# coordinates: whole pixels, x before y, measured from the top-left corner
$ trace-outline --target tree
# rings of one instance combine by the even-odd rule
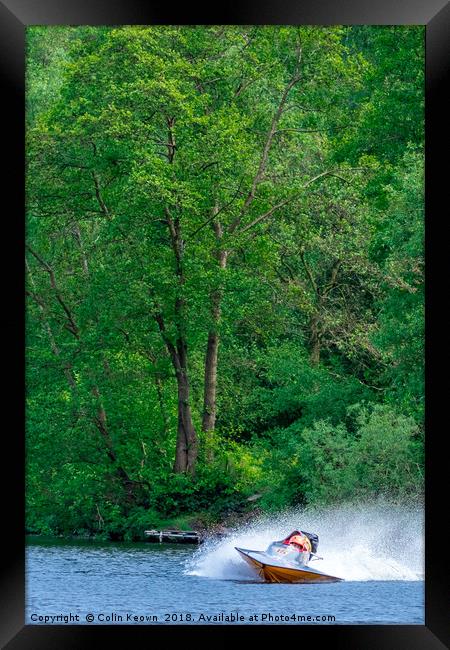
[[[119,531],[124,514],[139,523],[143,508],[166,513],[219,501],[219,494],[253,490],[265,458],[280,461],[266,486],[288,471],[297,477],[300,494],[303,474],[277,446],[307,428],[322,440],[356,433],[347,409],[359,403],[397,408],[420,423],[422,403],[422,250],[421,246],[422,98],[420,78],[423,55],[422,29],[394,27],[234,26],[29,28],[28,40],[27,189],[28,394],[32,510],[69,527],[85,527],[87,520]],[[331,447],[353,454],[355,446],[337,438]],[[336,478],[333,467],[324,495],[332,493]],[[59,468],[47,467],[53,445]],[[409,437],[400,453],[409,455]],[[332,429],[317,424],[328,418]]]
[[[279,29],[263,28],[192,29],[120,28],[100,35],[97,47],[81,45],[81,54],[72,65],[59,105],[52,112],[41,154],[65,175],[63,183],[76,183],[76,205],[70,206],[74,211],[96,210],[95,233],[116,230],[132,244],[147,273],[144,280],[139,266],[136,281],[146,286],[146,304],[172,363],[178,387],[178,432],[174,470],[193,472],[198,454],[198,440],[190,402],[189,347],[196,344],[190,303],[203,305],[210,315],[197,314],[210,323],[206,347],[203,431],[214,429],[222,281],[212,268],[216,263],[223,272],[243,238],[304,194],[307,188],[331,174],[311,152],[305,161],[295,152],[304,137],[302,123],[322,92],[322,76],[326,76],[329,93],[336,102],[351,75],[343,66],[339,29],[291,28]],[[255,92],[260,101],[263,89],[267,93],[255,112]],[[134,66],[124,74],[124,61]],[[155,245],[162,247],[155,257]],[[64,212],[69,209],[64,196]],[[144,234],[139,242],[138,229]]]

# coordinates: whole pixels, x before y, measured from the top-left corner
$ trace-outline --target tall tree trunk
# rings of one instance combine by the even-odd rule
[[[204,395],[204,407],[202,421],[202,430],[206,432],[215,430],[216,412],[216,400],[217,378],[218,351],[219,345],[219,333],[215,330],[210,330],[208,337],[207,348],[205,360]]]
[[[202,431],[208,434],[215,430],[216,416],[217,373],[218,361],[218,352],[220,339],[219,332],[219,326],[221,314],[221,303],[223,294],[222,279],[219,279],[219,286],[212,291],[211,296],[211,309],[212,325],[209,331],[208,336],[207,347],[205,359],[204,380],[204,398],[202,424]],[[212,225],[218,245],[217,257],[220,270],[226,269],[228,252],[221,247],[221,241],[223,234],[223,230],[219,221],[214,221]],[[207,434],[205,441],[206,447],[206,459],[211,463],[214,456],[212,442]],[[217,215],[218,209],[216,205],[214,209]]]
[[[179,472],[195,473],[196,465],[198,454],[198,437],[193,423],[190,402],[190,387],[188,369],[188,360],[187,343],[181,335],[177,342],[177,349],[179,364],[176,374],[177,378],[178,392],[178,424],[177,449],[174,467],[174,471]]]
[[[319,318],[319,314],[314,314],[310,321],[310,360],[313,365],[317,365],[320,363],[321,347],[320,335]]]
[[[157,310],[153,315],[157,323],[174,367],[177,384],[178,398],[178,415],[177,438],[174,467],[174,472],[194,474],[198,455],[198,438],[193,422],[190,404],[190,386],[188,368],[188,350],[186,332],[185,300],[182,296],[182,289],[185,282],[183,267],[183,257],[184,243],[181,236],[181,228],[179,218],[173,218],[168,208],[166,208],[166,222],[168,226],[175,260],[175,270],[178,286],[178,293],[175,303],[175,319],[177,338],[175,346],[167,333],[162,310],[155,304]]]
[[[189,473],[194,474],[198,453],[198,441],[196,431],[193,423],[190,405],[190,388],[187,361],[187,344],[183,337],[178,338],[176,345],[174,345],[167,333],[163,316],[161,311],[156,311],[153,315],[157,323],[174,367],[177,384],[178,400],[178,420],[175,459],[173,470],[177,473]]]
[[[194,474],[198,455],[198,442],[196,432],[193,423],[191,410],[189,400],[189,395],[190,391],[188,377],[185,371],[181,370],[177,375],[178,393],[178,427],[176,453],[174,467],[174,472],[179,473],[185,472]]]

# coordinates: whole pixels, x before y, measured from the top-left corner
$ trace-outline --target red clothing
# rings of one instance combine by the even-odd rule
[[[302,545],[299,545],[295,543],[290,544],[292,543],[288,540],[284,540],[286,541],[282,542],[286,545],[290,545],[294,547],[297,551],[302,552],[306,552],[307,550],[307,548]]]
[[[299,552],[305,552],[309,549],[303,544],[299,544],[298,542],[291,542],[292,539],[294,539],[299,536],[303,538],[303,533],[296,533],[289,538],[282,542],[286,545],[290,545],[290,544],[296,548]]]

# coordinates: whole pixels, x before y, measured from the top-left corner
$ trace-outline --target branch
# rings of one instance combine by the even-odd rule
[[[237,234],[241,234],[243,233],[258,223],[262,221],[272,215],[276,210],[294,200],[298,195],[294,195],[274,206],[270,210],[256,218],[249,224],[241,229]],[[336,175],[333,170],[328,170],[321,173],[310,179],[302,188],[305,189],[314,182],[323,177],[328,176],[335,176],[346,182],[349,182],[344,179]]]
[[[266,141],[264,145],[259,164],[258,169],[253,180],[252,184],[241,211],[238,216],[229,228],[229,233],[233,233],[237,229],[241,222],[243,216],[254,199],[258,185],[262,182],[267,164],[270,150],[274,136],[277,130],[277,127],[289,94],[292,88],[297,84],[300,79],[301,48],[298,48],[298,53],[296,65],[294,73],[291,79],[287,85],[283,93],[276,111],[273,117],[270,128],[267,134]]]
[[[233,203],[240,192],[242,183],[242,178],[238,187],[238,188],[230,200],[230,201],[225,204],[220,208],[216,212],[214,207],[211,216],[189,235],[189,237],[193,237],[216,218],[221,212],[225,210]]]
[[[50,346],[53,353],[60,361],[62,364],[62,368],[70,387],[76,395],[77,387],[71,364],[68,362],[63,362],[61,358],[61,353],[57,343],[47,316],[45,302],[36,294],[36,288],[33,276],[27,260],[25,260],[27,272],[28,272],[31,284],[34,290],[34,292],[27,290],[26,295],[30,296],[35,301],[39,308],[41,315],[41,319],[43,327],[46,331],[50,342]]]
[[[172,247],[174,253],[176,264],[176,273],[179,279],[180,284],[184,284],[184,280],[182,263],[183,249],[183,242],[180,236],[180,230],[178,218],[173,219],[169,209],[165,206],[166,222],[169,229]]]
[[[329,284],[326,286],[322,292],[322,297],[326,297],[331,290],[336,286],[336,281],[339,270],[342,264],[341,260],[337,260],[337,262],[333,265]]]
[[[167,335],[163,316],[161,311],[153,313],[153,317],[158,325],[162,338],[166,346],[172,361],[175,370],[177,374],[182,370],[179,356],[177,351],[174,345]]]
[[[321,173],[310,179],[303,187],[303,189],[305,189],[314,182],[319,179],[325,176],[333,175],[334,174],[334,170],[328,170],[326,171]]]
[[[255,225],[272,215],[276,210],[285,205],[294,199],[296,197],[291,197],[287,199],[274,206],[269,210],[255,219],[249,224],[240,230],[237,235],[239,235],[245,232],[251,228]]]
[[[289,274],[291,281],[295,281],[295,275],[292,268],[291,267],[286,261],[283,257],[280,260],[281,264],[286,268]]]
[[[256,76],[252,77],[246,81],[242,80],[240,81],[238,86],[234,94],[234,97],[238,97],[242,93],[252,84],[262,78],[260,74]],[[267,68],[267,63],[263,62],[255,67],[253,71],[258,71],[262,69]]]
[[[68,320],[68,330],[79,340],[79,331],[72,314],[69,308],[64,301],[57,285],[55,275],[53,270],[49,264],[35,251],[26,243],[26,247],[30,253],[34,256],[44,269],[49,275],[51,286],[55,293],[56,299],[63,309]]]
[[[102,211],[105,216],[106,216],[109,220],[111,216],[107,207],[103,200],[101,193],[100,188],[98,177],[96,173],[91,171],[94,182],[96,197]]]
[[[199,173],[202,173],[207,169],[212,166],[220,164],[219,163],[219,161],[214,161],[207,163],[203,163],[201,167],[200,168]]]
[[[318,296],[319,294],[318,289],[315,281],[312,275],[311,271],[306,263],[303,250],[301,250],[300,253],[300,258],[307,274],[309,280],[314,291]]]

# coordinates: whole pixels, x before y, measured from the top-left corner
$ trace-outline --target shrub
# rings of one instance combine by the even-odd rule
[[[361,409],[357,417],[358,427],[358,440],[353,461],[356,469],[360,491],[375,493],[386,492],[396,495],[409,494],[415,495],[423,491],[423,444],[418,426],[413,418],[397,413],[392,407],[384,405],[376,405],[370,413],[367,409]]]
[[[317,420],[312,426],[304,427],[300,421],[286,429],[272,432],[270,444],[259,442],[255,447],[255,454],[260,450],[264,453],[263,476],[258,486],[265,494],[260,504],[267,509],[277,509],[300,503],[333,503],[356,497],[363,497],[382,493],[397,497],[419,495],[423,490],[423,444],[418,426],[412,418],[397,413],[388,405],[375,405],[370,408],[359,405],[355,405],[347,410],[347,424],[334,424],[328,420]]]

